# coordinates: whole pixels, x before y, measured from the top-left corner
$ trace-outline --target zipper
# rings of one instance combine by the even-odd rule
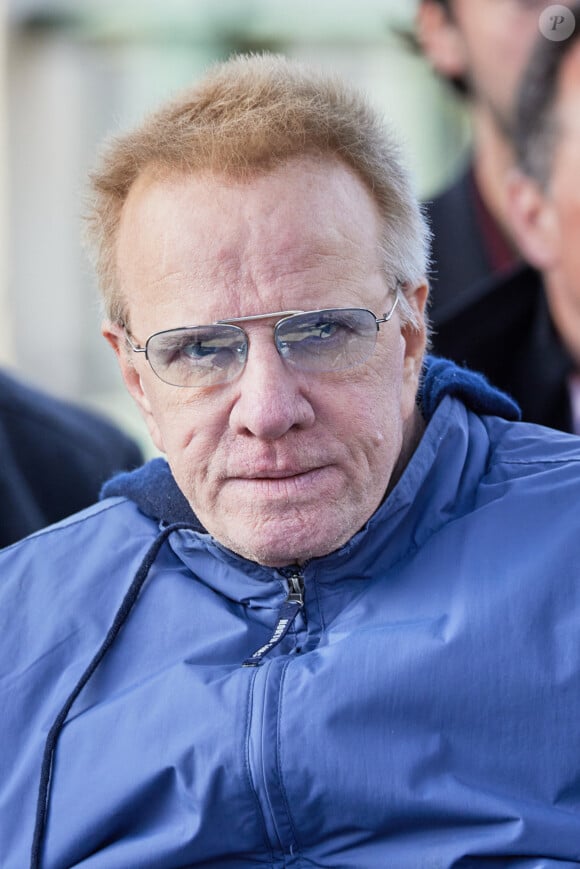
[[[261,665],[265,656],[283,640],[292,626],[298,614],[304,609],[304,580],[302,574],[293,568],[286,576],[289,591],[280,608],[274,629],[270,639],[243,662],[242,667],[256,667]]]
[[[289,593],[286,599],[286,602],[292,602],[297,604],[301,609],[304,604],[304,581],[303,576],[300,572],[294,571],[287,576],[287,580],[289,588]]]

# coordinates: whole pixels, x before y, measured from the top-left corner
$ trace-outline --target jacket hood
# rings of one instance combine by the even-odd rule
[[[461,401],[464,405],[477,414],[499,416],[509,420],[518,420],[522,417],[519,408],[515,401],[506,394],[491,386],[483,375],[460,367],[446,359],[428,356],[425,361],[417,401],[425,420],[429,422],[442,400],[448,395]],[[166,459],[158,458],[152,460],[136,471],[118,474],[105,484],[101,492],[101,499],[118,496],[126,497],[133,501],[142,513],[164,524],[185,524],[200,532],[205,531],[174,479]]]

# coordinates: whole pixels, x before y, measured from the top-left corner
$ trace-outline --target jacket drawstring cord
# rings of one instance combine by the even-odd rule
[[[168,526],[158,535],[146,554],[117,611],[112,624],[103,642],[70,694],[50,729],[46,741],[43,756],[37,802],[35,826],[31,852],[30,869],[41,869],[41,853],[45,835],[50,797],[51,777],[55,752],[60,734],[72,706],[115,641],[137,600],[151,568],[163,544],[173,531],[193,528],[189,523],[177,523]]]

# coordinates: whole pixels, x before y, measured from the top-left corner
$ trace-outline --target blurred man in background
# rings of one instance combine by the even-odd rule
[[[563,40],[551,40],[540,34],[521,85],[513,131],[517,164],[506,187],[514,236],[528,264],[490,285],[487,293],[439,325],[434,341],[438,352],[484,372],[497,385],[509,392],[520,404],[524,419],[580,434],[580,248],[577,241],[580,228],[580,26],[580,4],[574,2],[569,9],[578,24],[570,36]]]
[[[514,162],[513,129],[514,102],[522,72],[537,34],[540,14],[549,4],[548,0],[420,0],[417,16],[417,39],[425,55],[435,70],[467,98],[472,123],[473,143],[469,162],[449,188],[434,199],[427,208],[433,231],[432,315],[435,326],[485,291],[489,276],[508,273],[518,260],[517,248],[509,217],[505,181],[506,173]]]

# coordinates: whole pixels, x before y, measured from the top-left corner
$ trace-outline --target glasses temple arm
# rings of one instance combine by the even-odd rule
[[[147,353],[147,348],[133,343],[131,339],[131,334],[128,329],[125,323],[121,323],[124,333],[126,341],[133,352]]]
[[[399,288],[397,285],[397,289],[395,299],[391,309],[388,314],[385,315],[381,318],[376,318],[377,328],[381,324],[389,321],[396,309],[399,302],[400,296],[399,292]]]

